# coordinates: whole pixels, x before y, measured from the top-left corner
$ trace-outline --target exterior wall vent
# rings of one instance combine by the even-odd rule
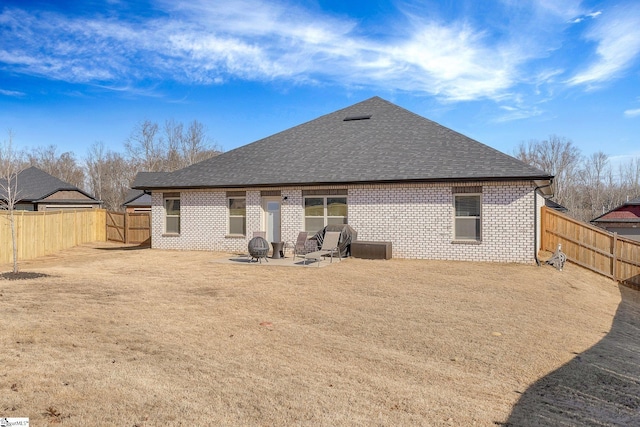
[[[366,120],[370,119],[372,115],[359,115],[355,116],[349,116],[343,119],[343,121],[351,121]]]

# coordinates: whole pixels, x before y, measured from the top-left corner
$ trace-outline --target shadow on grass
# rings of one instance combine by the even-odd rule
[[[8,280],[12,281],[17,280],[25,280],[38,278],[45,277],[51,277],[48,275],[43,273],[27,272],[19,271],[16,273],[11,272],[1,273],[0,276],[0,280]]]
[[[618,308],[610,331],[603,339],[590,349],[578,355],[570,362],[539,380],[524,392],[505,423],[496,422],[497,425],[514,426],[640,426],[640,292],[620,285],[622,300]]]
[[[129,245],[123,246],[103,247],[99,247],[95,249],[101,250],[108,251],[128,251],[135,250],[150,249],[150,245],[148,244],[141,244],[133,246]]]

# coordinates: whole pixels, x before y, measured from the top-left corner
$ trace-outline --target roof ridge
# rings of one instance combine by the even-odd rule
[[[509,155],[378,96],[375,96],[318,117],[182,169],[167,174],[136,188],[192,188],[268,186],[389,182],[423,182],[463,180],[541,180],[552,179],[550,175]],[[369,119],[344,121],[346,117],[357,117]]]

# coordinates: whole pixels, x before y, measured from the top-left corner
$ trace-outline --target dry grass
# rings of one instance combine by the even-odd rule
[[[78,426],[237,425],[423,425],[488,426],[505,421],[522,393],[534,382],[597,343],[609,330],[621,297],[619,289],[613,282],[569,264],[563,273],[551,268],[519,265],[396,260],[387,261],[347,260],[322,269],[212,263],[213,253],[121,249],[108,245],[76,247],[57,256],[21,263],[21,269],[51,275],[47,277],[17,281],[0,280],[0,343],[0,416],[29,417],[33,425],[57,424]]]

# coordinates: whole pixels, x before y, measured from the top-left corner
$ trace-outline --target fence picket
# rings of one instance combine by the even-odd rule
[[[593,271],[633,287],[640,287],[640,260],[638,256],[640,252],[640,242],[618,236],[618,235],[577,220],[547,207],[542,207],[542,227],[541,250],[554,252],[558,244],[562,244],[562,250],[567,256],[568,260]]]
[[[102,209],[92,209],[80,211],[50,211],[36,212],[14,211],[16,230],[16,237],[19,260],[31,259],[50,254],[79,244],[97,241],[106,241],[106,211]],[[7,263],[12,262],[13,257],[12,253],[13,247],[11,236],[9,216],[9,212],[0,212],[0,263]]]

